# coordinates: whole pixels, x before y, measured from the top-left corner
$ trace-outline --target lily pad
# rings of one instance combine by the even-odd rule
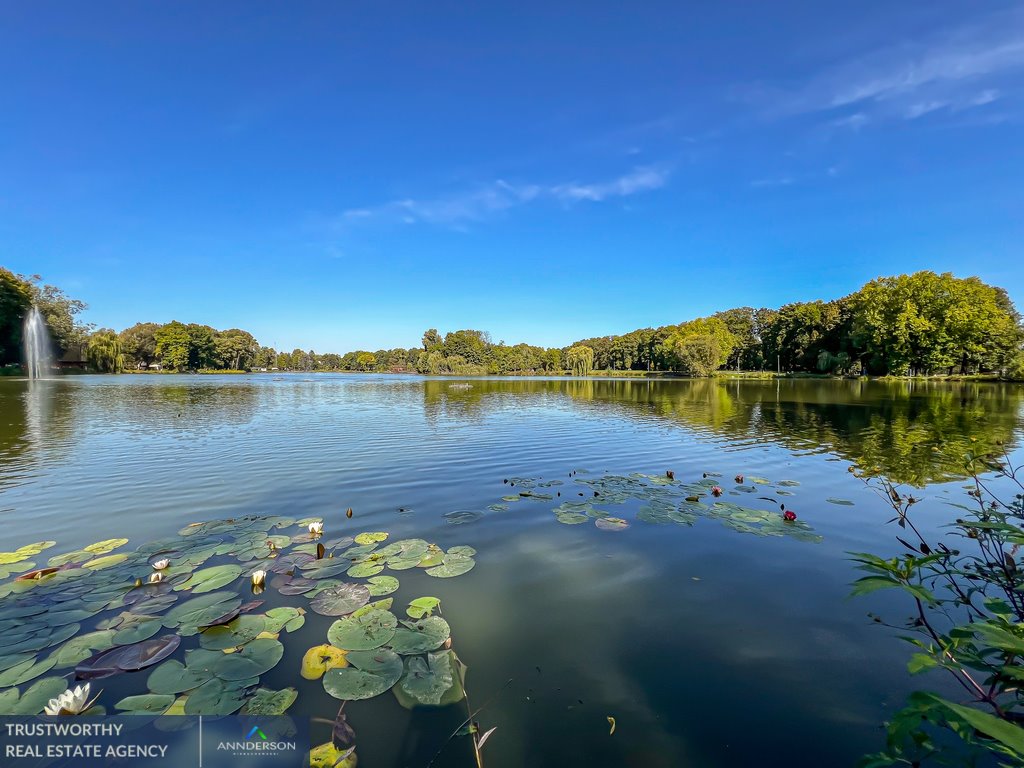
[[[301,670],[301,677],[310,680],[320,679],[329,669],[348,667],[346,657],[348,652],[328,643],[309,648],[302,659]]]
[[[408,710],[419,706],[436,707],[445,706],[459,702],[465,697],[462,665],[453,651],[447,650],[427,654],[426,658],[417,656],[406,659],[403,675],[393,689],[394,694],[399,703]]]
[[[355,564],[347,570],[347,575],[354,578],[363,578],[373,576],[379,574],[384,568],[384,562],[370,561],[368,560],[363,562]]]
[[[354,537],[354,542],[360,545],[364,545],[377,543],[385,541],[390,535],[386,532],[365,532],[359,534]]]
[[[394,593],[399,587],[399,580],[393,576],[387,575],[375,576],[368,579],[367,583],[367,587],[371,596],[383,596]]]
[[[440,599],[430,596],[426,596],[415,599],[409,603],[406,613],[413,619],[419,619],[433,614],[434,610],[439,610],[440,603]]]
[[[284,714],[296,700],[298,693],[294,687],[288,687],[281,690],[274,690],[259,688],[247,699],[240,713],[246,715],[280,716]]]
[[[283,630],[290,633],[299,629],[305,624],[305,609],[283,606],[268,610],[265,617],[265,632],[277,633]]]
[[[450,636],[450,627],[444,619],[438,616],[430,616],[414,621],[401,621],[402,626],[397,628],[395,633],[389,644],[394,651],[402,655],[418,654],[438,649]]]
[[[215,677],[207,681],[190,693],[184,707],[185,714],[195,715],[229,715],[238,711],[244,704],[246,693],[247,681],[229,680],[219,677]],[[225,657],[233,658],[237,653]]]
[[[57,697],[67,689],[67,681],[62,677],[49,677],[37,681],[24,692],[19,695],[19,689],[13,687],[0,692],[0,714],[9,715],[33,715],[40,714],[51,698]]]
[[[310,768],[355,768],[357,760],[354,748],[347,748],[343,750],[338,750],[332,742],[327,742],[310,750],[309,757]]]
[[[349,614],[367,603],[370,597],[370,590],[363,584],[346,583],[320,592],[314,597],[311,604],[312,610],[321,615],[328,616],[341,616]]]
[[[479,511],[465,510],[459,510],[446,513],[443,516],[448,524],[464,524],[474,522],[483,517],[483,513]]]
[[[475,560],[469,557],[451,554],[444,554],[441,564],[427,569],[426,574],[439,578],[449,578],[458,576],[468,572],[475,566]]]
[[[194,594],[207,593],[233,582],[242,574],[242,568],[235,564],[223,564],[202,569],[193,573],[190,578],[175,588],[177,590],[191,590]]]
[[[206,671],[198,669],[190,669],[177,660],[171,659],[154,669],[147,681],[147,686],[151,692],[158,694],[176,694],[191,690],[198,687],[210,679],[210,675]]]
[[[348,654],[349,667],[328,670],[324,677],[324,687],[329,695],[342,700],[359,700],[371,698],[386,692],[401,678],[404,670],[401,658],[394,652],[388,649],[354,651]]]
[[[622,531],[629,527],[629,523],[625,520],[621,518],[611,517],[607,517],[603,518],[599,518],[595,520],[595,526],[600,529],[608,531]]]
[[[92,544],[83,548],[83,551],[95,554],[105,554],[128,543],[128,538],[114,538]]]
[[[837,505],[846,506],[854,506],[854,502],[849,500],[837,498],[830,497],[825,500],[829,503]]]
[[[264,616],[248,614],[239,616],[228,623],[208,628],[201,632],[199,638],[201,647],[213,650],[223,650],[244,645],[254,639],[267,629],[267,622]]]
[[[181,636],[170,634],[126,646],[117,647],[99,654],[79,664],[75,670],[78,679],[89,680],[100,679],[124,672],[137,671],[156,664],[171,655],[180,644]]]
[[[348,616],[333,623],[328,630],[327,637],[331,644],[350,651],[375,649],[388,643],[394,635],[397,625],[397,618],[387,610],[373,610],[359,615]]]
[[[237,653],[221,654],[208,668],[219,678],[226,681],[237,681],[258,677],[276,666],[283,656],[284,646],[276,639],[258,638],[244,646]]]
[[[127,714],[137,714],[160,715],[167,711],[175,703],[175,696],[166,694],[146,694],[126,697],[115,704],[115,709],[122,710]]]

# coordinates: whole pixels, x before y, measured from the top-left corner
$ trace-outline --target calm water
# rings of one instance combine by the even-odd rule
[[[854,573],[844,553],[853,550],[896,552],[886,507],[847,470],[851,464],[874,467],[896,480],[928,488],[916,514],[930,527],[950,516],[943,502],[960,491],[955,464],[946,458],[1003,441],[1017,457],[1024,389],[1015,386],[812,381],[466,380],[344,375],[254,375],[243,377],[74,377],[37,383],[0,378],[0,527],[5,549],[51,537],[63,552],[112,536],[129,536],[134,544],[173,534],[187,522],[254,513],[323,516],[330,533],[387,530],[394,538],[421,537],[445,546],[468,544],[478,549],[476,569],[456,579],[438,580],[405,570],[395,604],[426,593],[439,596],[459,654],[469,666],[467,689],[475,707],[495,697],[480,717],[485,727],[498,726],[485,751],[486,766],[846,766],[883,743],[880,725],[914,687],[904,670],[909,649],[865,618],[869,610],[902,617],[907,609],[894,595],[846,600]],[[629,508],[609,509],[633,522],[621,533],[556,522],[552,506],[586,489],[573,479],[637,472],[659,475],[670,469],[686,481],[717,471],[727,492],[736,473],[800,482],[784,500],[823,538],[820,544],[740,533],[708,518],[691,526],[645,524]],[[357,732],[361,766],[425,766],[465,713],[464,708],[408,713],[389,694],[345,709]],[[282,662],[264,681],[273,686],[295,684],[301,693],[293,712],[332,718],[338,703],[294,673],[304,648],[322,642],[329,620],[312,614]],[[512,502],[504,512],[487,509],[509,493],[506,477],[561,479],[562,500]],[[723,497],[765,510],[778,507],[755,492]],[[470,524],[452,525],[443,515],[459,509],[484,513]],[[452,749],[436,765],[471,765],[468,752]],[[617,718],[616,733],[609,737],[607,715]]]

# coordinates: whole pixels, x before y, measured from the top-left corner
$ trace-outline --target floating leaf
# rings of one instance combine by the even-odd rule
[[[0,688],[4,688],[19,685],[41,676],[54,667],[56,659],[52,656],[37,662],[34,654],[24,661],[11,667],[0,674]]]
[[[457,555],[449,555],[447,554],[443,556],[441,564],[427,569],[426,574],[439,578],[449,578],[461,575],[472,569],[475,565],[475,560],[471,558]]]
[[[370,596],[382,596],[394,593],[399,587],[399,580],[393,576],[387,575],[375,576],[368,579],[367,586],[369,590]]]
[[[418,619],[427,616],[432,615],[435,609],[439,609],[441,600],[435,597],[428,596],[418,598],[410,602],[406,611],[409,616],[414,619]]]
[[[358,615],[349,616],[334,622],[328,630],[327,636],[330,643],[345,650],[369,650],[377,648],[389,642],[395,634],[398,619],[387,610],[372,610]]]
[[[251,715],[279,716],[284,714],[297,699],[298,693],[295,688],[288,687],[281,690],[273,690],[262,688],[257,689],[246,701],[241,710],[240,714]]]
[[[161,637],[127,646],[118,647],[101,653],[79,664],[75,670],[78,679],[89,680],[99,679],[123,672],[137,671],[156,664],[171,655],[180,644],[181,636],[168,634]]]
[[[313,598],[311,606],[313,611],[323,616],[341,616],[349,614],[369,602],[370,590],[363,584],[346,583],[320,592]]]
[[[128,714],[139,714],[160,715],[167,711],[175,702],[175,696],[163,694],[146,694],[144,695],[130,696],[122,699],[114,705],[116,709],[123,710]]]
[[[193,573],[190,578],[175,588],[177,590],[190,590],[196,594],[210,592],[233,582],[242,574],[242,568],[235,564],[224,564],[199,570]]]
[[[390,535],[386,532],[365,532],[359,534],[354,537],[354,542],[360,545],[364,545],[377,543],[385,541]]]
[[[51,698],[57,697],[67,689],[67,681],[62,677],[49,677],[37,681],[20,695],[18,688],[9,688],[0,693],[0,714],[7,715],[33,715],[40,714]]]
[[[461,663],[453,651],[447,650],[427,654],[426,658],[419,656],[406,658],[403,675],[393,689],[396,698],[401,705],[408,710],[418,706],[429,706],[436,707],[449,705],[461,701],[465,696],[462,677]]]
[[[393,650],[402,655],[418,654],[438,649],[450,636],[450,627],[444,619],[438,616],[429,616],[416,621],[403,621],[389,643]]]
[[[199,669],[189,669],[179,661],[171,659],[154,669],[147,681],[147,686],[151,692],[158,694],[177,694],[196,688],[208,680],[210,676],[206,671]]]
[[[128,543],[128,538],[114,538],[95,543],[91,545],[84,547],[83,551],[95,554],[105,554]]]
[[[97,652],[109,649],[114,645],[113,638],[115,634],[115,630],[103,630],[88,633],[71,638],[55,652],[55,667],[60,669],[74,666],[92,656]]]
[[[347,651],[328,644],[323,644],[308,649],[303,658],[301,668],[301,677],[310,680],[320,679],[329,669],[347,667],[348,663],[346,659]]]
[[[347,575],[354,578],[363,578],[379,574],[384,568],[384,563],[369,560],[354,565],[347,570]]]
[[[193,715],[229,715],[239,711],[245,700],[247,683],[215,677],[207,681],[190,693],[184,707],[185,714]],[[224,657],[233,659],[236,654]]]
[[[108,555],[90,560],[83,565],[84,568],[95,570],[107,568],[121,563],[128,559],[128,554],[116,554],[112,555]]]
[[[290,633],[296,631],[305,624],[305,609],[283,606],[268,610],[265,617],[265,632],[278,633],[283,629]]]
[[[267,622],[264,616],[248,614],[239,616],[226,624],[211,627],[202,631],[199,637],[201,647],[212,650],[223,650],[243,645],[254,639],[267,629]]]
[[[825,500],[829,503],[837,505],[848,506],[853,506],[854,502],[849,500],[837,498],[830,497]]]
[[[395,684],[403,674],[403,665],[400,657],[394,652],[388,649],[354,651],[348,654],[347,659],[351,667],[330,669],[324,676],[324,687],[328,694],[340,700],[360,700],[374,697],[385,692]]]
[[[332,742],[327,742],[310,750],[309,757],[310,768],[356,768],[356,755],[352,748],[341,750],[337,749]]]

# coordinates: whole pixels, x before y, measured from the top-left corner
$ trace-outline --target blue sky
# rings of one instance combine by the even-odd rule
[[[1021,2],[530,3],[190,2],[4,3],[0,13],[0,264],[23,273],[38,273],[89,303],[88,321],[119,329],[138,321],[175,319],[248,329],[266,344],[329,351],[415,345],[426,327],[486,329],[497,339],[559,346],[581,337],[673,323],[735,305],[777,306],[789,301],[842,296],[875,276],[925,268],[981,276],[1024,302],[1024,8]]]

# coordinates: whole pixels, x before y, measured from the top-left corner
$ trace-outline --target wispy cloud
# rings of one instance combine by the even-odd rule
[[[838,114],[830,122],[834,127],[858,129],[870,122],[895,119],[914,120],[939,110],[958,111],[984,106],[1000,98],[999,84],[1013,82],[1024,68],[1024,9],[989,15],[968,26],[942,30],[916,41],[869,51],[857,58],[835,64],[804,83],[791,88],[777,86],[759,89],[749,95],[776,116],[820,112]]]
[[[448,226],[464,226],[521,206],[547,201],[569,206],[581,203],[598,203],[618,198],[624,198],[662,188],[668,181],[671,172],[665,167],[638,167],[616,178],[588,183],[573,181],[547,185],[512,183],[501,179],[452,196],[422,199],[406,198],[395,200],[373,207],[352,208],[343,212],[334,222],[341,227],[360,221],[401,222],[408,224],[421,223]]]

